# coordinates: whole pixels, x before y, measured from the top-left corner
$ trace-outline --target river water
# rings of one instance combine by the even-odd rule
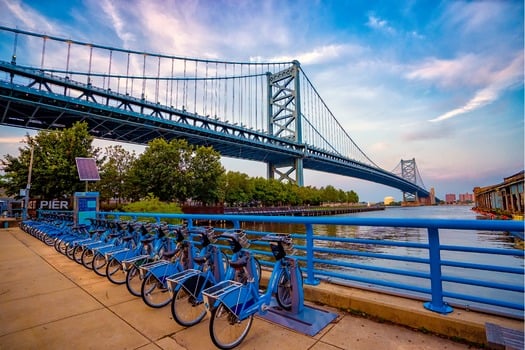
[[[400,241],[424,243],[428,242],[427,229],[332,225],[314,225],[314,234],[321,236]],[[470,206],[449,206],[391,207],[384,210],[340,215],[352,217],[450,219],[480,220],[485,219],[472,211]],[[489,248],[510,249],[518,249],[518,239],[504,232],[457,230],[441,229],[439,233],[441,245],[450,245]],[[524,257],[443,251],[441,255],[442,260],[449,260],[510,267],[524,269]],[[349,263],[414,271],[428,273],[428,265],[422,264],[358,256],[325,254],[316,254],[317,259],[335,259]],[[516,285],[523,285],[523,275],[507,274],[495,272],[443,267],[442,270],[444,275]],[[316,241],[316,246],[332,247],[385,254],[428,258],[428,252],[424,250],[404,247],[380,246],[357,247],[349,243],[322,241]],[[453,292],[503,300],[515,303],[523,303],[523,293],[504,291],[444,282],[444,289]],[[378,279],[392,282],[408,283],[426,288],[430,288],[428,280],[389,274],[361,269],[343,268],[344,272],[360,277]],[[244,228],[259,231],[302,234],[306,231],[303,225],[253,223]],[[498,311],[520,317],[523,316],[523,312],[502,309]],[[473,303],[450,300],[466,307],[484,307]],[[316,269],[334,269],[334,266],[322,266],[316,265]]]

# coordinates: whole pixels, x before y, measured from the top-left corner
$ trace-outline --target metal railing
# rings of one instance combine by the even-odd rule
[[[301,263],[305,284],[315,285],[322,279],[332,282],[361,286],[424,300],[424,308],[444,314],[454,311],[452,307],[462,307],[523,319],[524,307],[524,270],[523,265],[524,249],[490,248],[478,246],[445,245],[439,242],[443,232],[449,230],[473,230],[495,232],[524,232],[524,223],[520,221],[484,220],[404,219],[335,217],[299,217],[281,216],[172,214],[108,212],[99,212],[103,218],[128,219],[138,219],[151,218],[158,222],[170,219],[187,220],[190,227],[199,223],[215,223],[216,229],[239,228],[255,223],[270,223],[291,224],[295,227],[302,227],[299,233],[293,233],[297,258]],[[335,237],[314,234],[314,225],[361,226],[416,229],[427,230],[427,240],[413,241]],[[263,264],[270,265],[272,260],[263,258],[272,254],[259,245],[254,245],[254,252],[262,256]],[[384,247],[401,248],[410,254],[383,253]],[[504,256],[513,258],[513,266],[493,263]],[[245,229],[249,235],[263,235],[268,232]],[[379,264],[370,264],[361,260],[384,261]],[[496,280],[489,276],[496,276]]]

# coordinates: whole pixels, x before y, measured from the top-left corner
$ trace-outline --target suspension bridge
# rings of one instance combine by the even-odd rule
[[[332,113],[298,62],[239,62],[190,58],[121,49],[0,26],[0,62],[0,124],[28,129],[64,129],[79,121],[87,122],[91,135],[97,138],[136,144],[146,144],[154,138],[185,138],[190,144],[211,146],[223,156],[266,163],[268,177],[304,185],[303,170],[308,169],[362,179],[399,189],[404,193],[404,199],[411,200],[431,195],[423,185],[415,160],[403,161],[392,172],[382,169],[371,160],[352,139]]]

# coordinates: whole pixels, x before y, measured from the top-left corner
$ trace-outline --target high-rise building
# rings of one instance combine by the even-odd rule
[[[446,194],[445,197],[445,202],[448,204],[452,204],[456,202],[456,195],[454,194]]]
[[[459,201],[463,203],[469,202],[473,202],[474,200],[474,195],[472,194],[466,193],[464,194],[459,194]]]

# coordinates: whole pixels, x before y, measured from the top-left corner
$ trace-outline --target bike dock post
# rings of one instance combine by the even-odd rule
[[[298,261],[292,258],[289,263],[293,271],[290,280],[292,284],[292,303],[290,311],[285,310],[279,306],[273,298],[270,306],[264,314],[258,314],[263,318],[267,320],[281,325],[312,337],[334,320],[338,315],[334,313],[314,306],[304,305],[304,293],[303,288],[300,282],[302,277],[298,275],[302,272],[298,267]]]

